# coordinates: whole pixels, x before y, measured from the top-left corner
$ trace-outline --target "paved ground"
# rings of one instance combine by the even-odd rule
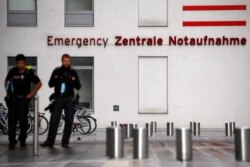
[[[9,150],[7,146],[8,143],[6,135],[0,135],[0,167],[20,167],[24,166],[27,167],[31,166],[42,167],[98,167],[170,167],[250,167],[250,162],[235,162],[233,137],[224,137],[222,133],[221,134],[217,133],[212,135],[207,135],[193,138],[193,160],[189,162],[181,162],[176,160],[175,139],[174,137],[168,137],[163,133],[159,132],[154,135],[154,137],[150,138],[149,147],[149,158],[145,160],[132,160],[132,139],[125,140],[125,157],[118,160],[110,160],[105,156],[106,152],[105,131],[100,131],[89,136],[77,135],[72,135],[71,144],[69,149],[61,148],[60,143],[61,136],[58,135],[56,144],[54,149],[43,148],[39,148],[39,155],[33,157],[32,136],[28,136],[28,147],[23,149],[18,146],[15,150]],[[40,142],[44,141],[46,136],[40,136]],[[81,140],[77,140],[80,136]]]

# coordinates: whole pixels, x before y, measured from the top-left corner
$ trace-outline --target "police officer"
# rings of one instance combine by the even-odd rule
[[[26,143],[28,124],[28,116],[30,100],[31,100],[42,85],[40,80],[34,73],[32,69],[26,68],[26,57],[22,54],[18,54],[16,57],[16,66],[9,71],[5,80],[5,85],[7,93],[5,98],[8,108],[8,128],[9,146],[10,149],[14,149],[17,142],[16,137],[16,131],[17,121],[20,125],[20,134],[18,139],[21,147],[25,147]],[[31,83],[35,83],[35,87],[31,90]]]
[[[74,117],[74,104],[73,100],[74,96],[74,88],[78,90],[82,87],[81,86],[78,76],[77,72],[73,69],[71,67],[71,57],[67,54],[63,54],[61,59],[62,63],[62,66],[55,69],[52,73],[51,77],[49,81],[49,87],[54,87],[55,94],[54,107],[51,114],[49,130],[48,136],[46,140],[43,144],[40,145],[43,147],[53,147],[55,140],[62,112],[63,109],[65,113],[65,125],[62,139],[61,143],[61,147],[68,148]]]

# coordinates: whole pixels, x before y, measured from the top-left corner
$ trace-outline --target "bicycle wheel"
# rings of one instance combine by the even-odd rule
[[[86,116],[86,118],[88,118],[90,122],[91,126],[91,128],[89,132],[90,133],[92,133],[96,130],[97,126],[97,120],[93,117],[89,115],[90,116]]]
[[[2,125],[1,123],[0,127],[2,134],[6,135],[7,133],[8,135],[8,125],[6,124],[7,125]]]
[[[76,126],[77,131],[81,133],[82,134],[87,134],[89,133],[91,129],[91,125],[89,119],[88,119],[84,116],[77,116],[77,118],[79,121],[79,122]]]
[[[64,129],[65,123],[64,119],[61,118],[59,124],[57,132],[57,134],[61,134],[62,133]]]
[[[48,130],[48,126],[49,122],[48,121],[43,115],[39,115],[38,118],[38,131],[39,135],[41,135],[47,132]]]
[[[31,133],[32,129],[32,118],[30,117],[28,117],[28,128],[26,133],[28,134]],[[21,130],[20,127],[19,121],[17,124],[16,133],[17,134],[19,135]]]
[[[2,132],[4,134],[8,134],[8,117],[6,112],[4,112],[0,114],[2,114],[1,126]]]

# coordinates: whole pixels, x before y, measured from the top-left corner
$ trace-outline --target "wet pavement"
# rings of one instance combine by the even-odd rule
[[[28,137],[26,148],[20,148],[18,144],[14,150],[8,150],[8,141],[6,135],[0,135],[0,167],[20,167],[24,166],[27,167],[31,166],[42,167],[107,167],[250,167],[250,162],[241,162],[235,161],[234,148],[234,141],[233,137],[226,137],[221,133],[210,135],[206,135],[198,137],[193,137],[193,160],[185,162],[177,161],[176,156],[175,137],[169,137],[163,132],[159,132],[149,139],[149,158],[142,160],[133,160],[133,154],[132,139],[125,140],[125,149],[124,158],[115,160],[111,160],[106,157],[106,140],[105,130],[100,130],[90,135],[83,135],[73,134],[71,138],[70,148],[66,149],[60,146],[61,135],[57,136],[56,144],[53,149],[39,147],[39,154],[36,156],[33,155],[32,135]],[[47,135],[39,136],[39,142],[42,143],[45,139]]]

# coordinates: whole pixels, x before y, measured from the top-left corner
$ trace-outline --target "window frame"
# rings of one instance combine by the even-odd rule
[[[87,10],[89,11],[68,11],[66,10],[67,6],[67,2],[66,1],[68,0],[64,0],[64,26],[67,27],[94,27],[95,23],[94,12],[94,0],[90,0],[92,1],[92,9],[91,11]],[[81,15],[93,15],[93,24],[83,24],[79,25],[75,24],[67,24],[66,21],[67,23],[66,19],[66,15],[78,15],[76,14]]]
[[[38,22],[37,11],[37,0],[35,0],[35,10],[10,10],[10,3],[9,1],[11,0],[7,0],[7,26],[10,27],[37,27]],[[12,14],[17,14],[15,15],[22,14],[31,14],[35,15],[35,23],[31,24],[21,23],[10,23],[9,21],[10,17],[9,15]]]
[[[150,27],[148,28],[153,27],[168,27],[169,25],[169,0],[166,0],[167,7],[166,18],[166,25],[162,25],[154,24],[156,25],[150,24],[141,24],[140,21],[140,0],[138,0],[138,26],[139,28],[146,27]]]

